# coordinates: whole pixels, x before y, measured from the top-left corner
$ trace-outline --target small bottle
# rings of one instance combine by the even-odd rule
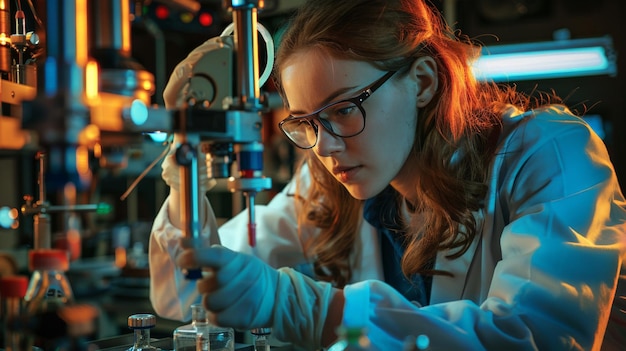
[[[271,333],[271,328],[255,328],[251,330],[252,337],[253,335],[254,349],[256,351],[270,351],[269,337]]]
[[[142,351],[140,350],[154,351],[161,350],[158,348],[150,345],[150,334],[151,330],[156,326],[156,317],[151,314],[135,314],[128,317],[128,327],[134,331],[134,343],[132,347],[127,350],[130,351]]]
[[[23,332],[19,330],[15,330],[9,325],[17,319],[21,317],[24,312],[24,298],[28,284],[28,277],[16,275],[17,276],[9,276],[0,278],[0,307],[3,331],[3,343],[5,351],[20,351],[26,349],[27,341]]]
[[[65,250],[49,249],[37,249],[29,251],[29,268],[32,273],[27,291],[25,297],[28,312],[31,313],[37,310],[45,310],[73,303],[73,292],[65,272],[69,269],[69,261],[68,254]]]
[[[65,273],[69,268],[69,259],[67,251],[54,249],[37,249],[29,251],[29,268],[32,273],[24,299],[27,318],[32,322],[36,322],[37,326],[31,326],[30,344],[45,349],[51,348],[60,331],[49,327],[58,327],[58,325],[46,326],[47,321],[56,319],[56,311],[60,308],[74,303],[73,293],[68,279]]]
[[[351,326],[349,327],[343,326],[339,327],[337,332],[339,337],[337,341],[328,348],[328,351],[340,351],[344,350],[357,351],[362,351],[371,350],[370,340],[369,339],[366,332],[366,329],[362,327]]]
[[[194,304],[191,306],[192,312],[192,326],[195,333],[196,341],[196,351],[207,351],[215,349],[211,347],[211,328],[206,311],[202,304]]]
[[[203,351],[207,350],[216,351],[234,351],[235,345],[234,329],[215,326],[210,324],[206,311],[202,304],[194,304],[191,306],[192,314],[192,320],[191,324],[181,326],[175,329],[173,333],[174,351],[194,350]]]

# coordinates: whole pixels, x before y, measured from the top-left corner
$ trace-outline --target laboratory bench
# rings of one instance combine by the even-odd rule
[[[133,344],[133,334],[128,334],[94,341],[90,343],[96,346],[99,351],[127,351]],[[159,338],[153,338],[151,340],[150,345],[165,351],[173,350],[173,343],[171,337],[157,339]],[[235,351],[254,351],[254,346],[250,344],[240,343],[235,343]],[[271,351],[295,351],[294,347],[288,346],[271,346]]]
[[[134,334],[128,327],[128,316],[145,313],[154,315],[156,319],[156,326],[152,328],[150,334],[153,345],[165,351],[173,350],[172,336],[175,329],[187,323],[158,316],[153,308],[149,297],[150,281],[149,270],[145,268],[134,268],[128,265],[122,268],[117,267],[114,257],[101,257],[97,258],[82,258],[70,264],[70,268],[66,273],[73,291],[75,302],[88,304],[96,307],[98,312],[96,332],[91,337],[91,343],[97,346],[97,350],[126,351],[132,346]],[[249,331],[235,331],[236,351],[255,351],[252,342],[252,336]],[[26,275],[30,273],[25,271],[27,251],[12,251],[10,257],[15,257],[14,262],[18,272]],[[292,351],[296,348],[275,340],[270,337],[272,351]]]
[[[152,345],[164,350],[173,350],[172,336],[175,329],[187,323],[159,317],[154,310],[149,299],[149,273],[148,269],[126,267],[121,269],[117,268],[110,258],[99,260],[81,260],[79,264],[75,262],[67,273],[73,288],[77,302],[88,303],[96,306],[100,311],[97,339],[91,342],[100,350],[119,351],[125,351],[133,345],[133,333],[128,327],[128,317],[133,314],[146,313],[156,315],[156,325],[150,332]],[[254,351],[250,332],[235,331],[236,351]],[[283,351],[291,351],[295,348],[274,340],[274,344],[282,346],[272,346],[270,350]]]

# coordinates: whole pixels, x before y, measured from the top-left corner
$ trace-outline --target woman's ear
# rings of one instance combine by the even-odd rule
[[[418,88],[417,101],[417,107],[421,108],[425,106],[430,102],[437,92],[438,84],[437,63],[431,56],[425,56],[416,59],[411,66],[410,71],[411,76],[414,78]]]

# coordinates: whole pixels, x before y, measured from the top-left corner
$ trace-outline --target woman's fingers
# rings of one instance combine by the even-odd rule
[[[198,267],[198,263],[196,261],[195,254],[195,250],[193,249],[185,249],[180,253],[176,259],[176,262],[179,267],[184,268],[194,268]]]
[[[217,289],[217,286],[215,277],[216,275],[214,270],[210,268],[202,270],[202,278],[196,281],[196,285],[197,289],[200,294],[206,294],[211,293]]]

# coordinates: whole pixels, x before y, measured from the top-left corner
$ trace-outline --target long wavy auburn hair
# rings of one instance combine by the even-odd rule
[[[437,62],[439,86],[436,95],[427,106],[419,110],[415,141],[409,162],[416,162],[416,180],[419,202],[413,205],[415,209],[414,218],[406,225],[405,252],[402,262],[403,273],[408,276],[415,274],[447,274],[430,270],[428,264],[440,250],[446,250],[448,259],[458,258],[467,250],[480,229],[474,214],[480,210],[487,190],[486,181],[504,110],[512,104],[522,109],[530,108],[531,99],[509,87],[500,87],[494,84],[476,82],[470,66],[480,52],[480,46],[449,28],[434,7],[421,0],[310,0],[299,9],[282,35],[276,55],[274,79],[280,93],[285,97],[281,85],[281,69],[290,56],[302,50],[321,49],[334,58],[368,62],[382,70],[401,70],[422,56],[431,56]],[[306,194],[296,194],[301,201],[298,222],[312,224],[322,229],[320,235],[306,243],[318,278],[342,287],[351,280],[350,258],[357,239],[358,227],[362,217],[363,202],[354,198],[324,167],[312,151],[307,150],[303,159],[310,169],[312,183]]]

